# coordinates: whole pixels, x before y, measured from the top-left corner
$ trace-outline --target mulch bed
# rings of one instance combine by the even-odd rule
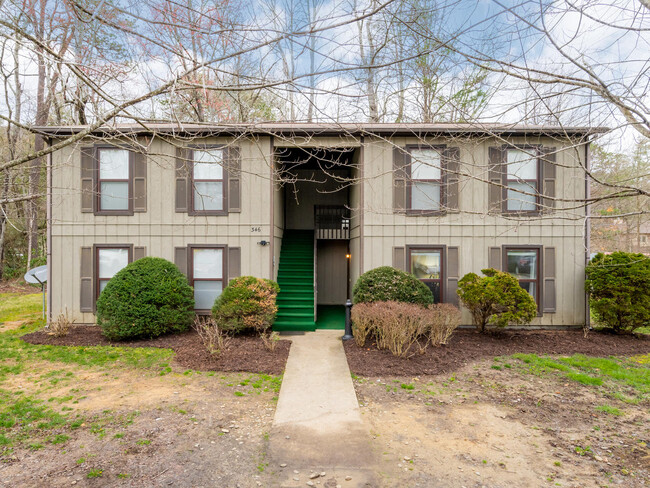
[[[226,350],[217,358],[210,355],[206,350],[195,331],[191,330],[184,333],[159,337],[154,339],[144,339],[128,341],[111,342],[102,335],[100,326],[73,325],[66,337],[53,337],[43,330],[21,336],[22,340],[31,344],[69,346],[97,346],[170,348],[176,353],[175,362],[184,368],[201,371],[246,372],[272,374],[283,374],[290,347],[290,340],[279,340],[273,353],[267,350],[258,335],[241,335],[232,338]]]
[[[547,355],[569,355],[578,353],[598,357],[617,355],[650,354],[650,336],[616,335],[606,333],[592,332],[584,339],[582,331],[515,331],[501,330],[485,334],[472,331],[461,330],[455,332],[448,344],[438,347],[429,347],[424,355],[416,354],[406,359],[395,358],[390,352],[378,349],[369,339],[363,348],[358,347],[353,340],[344,342],[344,346],[350,368],[354,374],[364,376],[403,376],[434,375],[454,371],[469,363],[485,358],[520,353],[531,353]]]

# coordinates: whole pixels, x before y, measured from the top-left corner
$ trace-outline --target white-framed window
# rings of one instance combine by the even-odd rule
[[[223,166],[224,162],[224,150],[220,148],[193,149],[192,180],[192,210],[197,213],[216,214],[223,213],[225,208],[225,185],[224,170]]]
[[[506,204],[506,211],[513,212],[536,212],[538,209],[538,196],[540,192],[539,163],[535,149],[508,149],[506,153],[506,170],[505,174],[507,191]]]
[[[97,208],[100,212],[104,211],[111,212],[127,212],[131,210],[132,201],[131,196],[131,175],[130,154],[127,149],[101,147],[97,149],[98,165],[98,203]]]
[[[190,259],[191,263],[190,270],[191,271],[190,280],[194,290],[195,310],[200,311],[211,311],[215,300],[221,293],[224,287],[225,266],[224,265],[224,247],[198,246],[190,246]]]

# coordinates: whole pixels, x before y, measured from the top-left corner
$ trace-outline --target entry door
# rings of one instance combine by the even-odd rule
[[[344,240],[319,240],[317,246],[317,301],[318,305],[344,305],[347,298],[347,288],[348,272],[347,265],[348,241]]]

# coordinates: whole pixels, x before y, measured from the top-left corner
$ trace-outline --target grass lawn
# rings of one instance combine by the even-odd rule
[[[206,372],[183,369],[172,361],[175,354],[169,348],[71,347],[27,344],[19,337],[42,327],[41,294],[0,293],[0,478],[9,486],[60,486],[72,484],[85,485],[95,478],[98,485],[132,483],[136,486],[170,485],[179,486],[249,486],[253,476],[258,477],[282,377],[261,374]]]
[[[74,365],[88,367],[125,367],[165,371],[173,355],[172,350],[101,347],[72,347],[38,346],[25,343],[18,338],[43,326],[41,315],[42,295],[8,293],[0,295],[0,451],[7,455],[15,445],[27,445],[34,449],[42,447],[44,443],[60,444],[66,441],[68,436],[60,431],[79,428],[86,420],[83,415],[73,413],[74,409],[70,407],[80,397],[73,392],[60,396],[50,396],[49,392],[60,389],[61,384],[73,384],[77,379],[77,372],[62,365]],[[19,375],[35,371],[43,372],[30,379],[34,384],[26,394],[25,388],[16,388],[12,381]]]

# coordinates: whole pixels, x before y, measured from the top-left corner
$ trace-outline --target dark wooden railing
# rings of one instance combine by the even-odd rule
[[[346,240],[350,238],[350,215],[349,211],[345,206],[329,205],[317,205],[315,208],[315,230],[317,239],[344,239]]]

